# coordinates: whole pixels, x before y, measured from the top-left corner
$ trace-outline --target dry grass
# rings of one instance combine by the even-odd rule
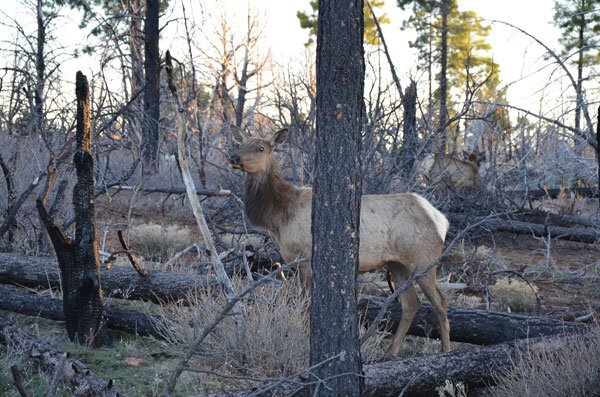
[[[225,373],[243,374],[252,377],[278,377],[290,375],[306,367],[308,362],[309,337],[308,314],[308,299],[302,296],[296,282],[285,282],[280,285],[272,284],[257,288],[243,303],[243,311],[242,326],[238,328],[233,318],[225,318],[207,338],[199,350],[197,366]],[[164,333],[171,345],[181,353],[181,347],[186,346],[203,327],[211,323],[226,302],[225,296],[209,291],[198,291],[192,297],[193,305],[187,307],[174,305],[164,306],[161,313],[171,320],[170,329],[164,329]],[[238,280],[234,282],[240,290],[242,281]]]
[[[146,258],[151,258],[162,262],[175,253],[190,245],[193,241],[193,236],[189,229],[174,225],[169,225],[165,226],[152,223],[146,223],[130,227],[130,244],[134,251],[140,252]]]
[[[534,312],[537,308],[536,292],[537,288],[519,279],[511,278],[498,280],[495,284],[490,287],[490,295],[492,300],[500,304],[502,309],[509,308],[513,311],[518,312],[523,312],[527,313]]]
[[[557,348],[521,351],[510,369],[499,374],[497,379],[498,387],[493,388],[492,393],[493,397],[532,396],[559,397],[568,396],[577,397],[600,396],[600,331],[597,330],[593,338],[587,338],[579,337],[565,341],[564,346]]]

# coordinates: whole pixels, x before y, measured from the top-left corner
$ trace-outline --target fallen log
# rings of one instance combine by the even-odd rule
[[[599,198],[599,188],[574,187],[576,188],[560,189],[561,188],[542,189],[518,190],[505,191],[506,194],[515,197],[525,197],[533,199],[546,198],[544,197],[555,199],[561,194],[567,194],[573,193],[579,196],[587,197],[592,198]]]
[[[134,191],[140,192],[146,194],[159,193],[171,195],[185,195],[187,191],[183,188],[140,188],[142,189],[131,186],[123,185],[119,185],[115,186],[110,186],[110,190],[125,191]],[[225,189],[210,190],[206,189],[196,189],[196,194],[200,196],[227,196],[232,195],[232,191]]]
[[[125,394],[117,389],[112,381],[106,381],[98,378],[90,368],[83,363],[73,358],[67,358],[66,352],[61,352],[47,343],[36,338],[30,335],[9,321],[5,319],[0,318],[0,344],[10,346],[16,349],[38,364],[41,371],[52,377],[56,371],[60,371],[62,375],[62,380],[67,383],[72,390],[74,395],[88,395],[102,397],[110,397],[125,396]]]
[[[64,321],[65,319],[62,300],[53,298],[35,293],[20,290],[13,287],[0,286],[0,310],[4,310],[22,314],[41,317],[57,321]],[[152,336],[159,339],[165,338],[157,329],[160,324],[162,328],[166,326],[166,322],[163,318],[133,311],[126,310],[108,306],[104,308],[104,318],[109,329],[117,330],[132,334],[144,336]]]
[[[177,275],[173,273],[150,270],[147,277],[141,278],[135,270],[129,267],[113,266],[109,269],[102,267],[101,280],[104,296],[125,299],[136,299],[157,302],[172,302],[176,301],[187,302],[188,294],[197,289],[205,289],[209,287],[216,287],[220,286],[214,277]],[[34,288],[60,288],[60,273],[55,259],[48,257],[33,257],[1,253],[0,258],[0,284],[9,284]]]
[[[502,231],[511,233],[532,235],[538,237],[546,237],[550,236],[552,238],[593,244],[600,239],[600,232],[592,229],[585,229],[556,226],[552,226],[541,224],[520,221],[491,218],[484,221],[478,228],[493,231]],[[448,214],[450,220],[460,224],[471,221],[464,214]]]
[[[365,378],[365,391],[364,396],[397,396],[404,391],[403,395],[416,397],[437,395],[436,388],[443,386],[447,380],[454,382],[461,382],[470,388],[485,387],[496,384],[498,370],[509,368],[517,357],[519,351],[534,351],[543,349],[547,351],[556,351],[568,341],[574,338],[583,338],[581,343],[585,344],[584,337],[590,340],[596,336],[588,333],[587,335],[571,335],[567,337],[537,338],[520,340],[515,342],[475,348],[458,350],[443,354],[405,359],[394,358],[390,361],[365,366],[364,370]]]
[[[487,345],[527,338],[584,332],[588,327],[584,324],[557,320],[548,318],[505,313],[474,309],[453,308],[448,308],[448,317],[451,328],[450,337],[451,341],[483,345]],[[410,328],[408,334],[418,336],[426,336],[439,339],[438,322],[431,305],[423,304],[415,316]],[[361,316],[368,324],[375,320],[381,306],[381,300],[361,300],[358,305],[358,309]],[[390,306],[383,318],[382,325],[387,323],[393,333],[396,329],[400,320],[402,312],[400,304],[395,300]]]
[[[396,396],[401,395],[418,397],[438,395],[436,388],[444,386],[446,379],[455,383],[461,382],[469,388],[486,387],[496,384],[498,371],[509,368],[517,357],[520,351],[533,351],[537,350],[556,351],[573,338],[581,338],[582,345],[597,336],[594,334],[559,337],[526,339],[513,342],[489,346],[456,350],[448,353],[403,359],[394,357],[387,361],[363,366],[365,382],[363,396]],[[307,383],[316,381],[312,379],[302,379],[294,377],[284,381],[269,383],[255,389],[213,393],[210,397],[275,396],[309,396]]]

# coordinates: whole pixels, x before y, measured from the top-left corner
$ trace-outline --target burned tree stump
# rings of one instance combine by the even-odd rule
[[[40,199],[37,200],[37,206],[40,217],[48,232],[56,253],[61,273],[65,319],[68,336],[72,341],[99,346],[110,344],[109,336],[102,319],[102,297],[100,279],[100,264],[97,234],[95,221],[94,194],[94,163],[91,148],[90,110],[89,87],[87,79],[81,72],[77,72],[76,81],[77,114],[76,149],[74,157],[77,179],[73,194],[73,204],[75,213],[76,231],[74,240],[69,239],[61,229],[55,225]]]

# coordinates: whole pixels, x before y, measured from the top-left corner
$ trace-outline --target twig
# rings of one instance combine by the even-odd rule
[[[148,270],[144,268],[144,266],[140,264],[132,253],[130,248],[125,241],[121,230],[118,230],[117,232],[120,243],[128,257],[130,262],[133,267],[142,278],[149,276]]]
[[[21,397],[31,397],[25,389],[23,385],[21,377],[20,372],[16,365],[13,365],[10,367],[13,379],[13,382],[19,393]]]

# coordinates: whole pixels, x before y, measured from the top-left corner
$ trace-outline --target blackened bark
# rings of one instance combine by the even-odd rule
[[[440,153],[446,153],[447,149],[447,114],[447,39],[448,29],[447,25],[448,7],[448,0],[442,0],[441,3],[442,25],[441,38],[441,60],[440,83],[440,108],[438,134],[440,139],[439,143]]]
[[[54,224],[45,209],[41,200],[37,200],[38,211],[54,246],[61,273],[66,328],[69,338],[73,341],[100,346],[109,344],[110,340],[105,326],[102,321],[102,294],[100,280],[100,265],[98,243],[95,221],[94,197],[94,163],[91,151],[91,137],[89,87],[86,76],[77,71],[76,82],[77,114],[76,149],[74,160],[77,176],[77,182],[74,188],[73,199],[76,227],[75,240],[71,240]]]
[[[143,134],[144,140],[142,148],[144,163],[144,169],[147,173],[158,171],[159,116],[160,86],[160,64],[159,41],[159,0],[146,0],[146,15],[144,28],[145,40],[145,61],[144,65],[146,86],[144,94],[144,129]]]
[[[46,29],[43,17],[43,0],[37,0],[37,37],[36,60],[36,85],[34,97],[34,116],[36,133],[45,138],[44,133],[44,111],[43,107],[44,103],[45,73],[46,63],[45,65],[44,50],[46,35]]]
[[[361,134],[364,80],[363,35],[363,1],[349,2],[319,0],[317,50],[317,129],[316,133],[315,182],[313,193],[312,218],[312,269],[312,300],[310,318],[310,365],[314,366],[323,363],[313,370],[318,382],[312,391],[321,396],[362,395],[361,361],[358,337],[356,282],[358,263],[360,201],[361,195]]]
[[[597,115],[596,138],[598,144],[596,146],[596,152],[598,168],[598,197],[600,197],[600,106],[599,106]],[[600,201],[599,204],[600,206]]]
[[[0,286],[0,309],[33,316],[45,318],[58,321],[64,321],[65,319],[62,300],[53,298],[52,297],[29,292],[21,288],[17,288],[6,286]],[[111,307],[107,307],[104,312],[106,319],[106,323],[108,328],[142,336],[152,336],[159,339],[164,339],[164,335],[157,329],[167,326],[166,320],[162,317]]]
[[[411,81],[410,85],[407,87],[406,92],[402,99],[404,112],[403,137],[402,149],[400,153],[400,162],[403,174],[407,179],[411,176],[416,158],[416,153],[418,145],[418,138],[416,128],[416,100],[417,94],[415,81]]]
[[[585,332],[591,330],[588,325],[575,322],[566,322],[550,318],[488,311],[479,309],[448,308],[448,318],[452,326],[450,337],[452,341],[457,342],[481,345],[488,345],[528,338]],[[427,304],[423,304],[415,316],[408,333],[410,335],[439,338],[438,322],[432,307]],[[369,324],[376,319],[382,303],[372,300],[361,300],[359,307],[361,317]],[[400,321],[402,310],[399,302],[393,302],[388,309],[382,320],[382,324],[387,324],[391,332],[395,331]]]

